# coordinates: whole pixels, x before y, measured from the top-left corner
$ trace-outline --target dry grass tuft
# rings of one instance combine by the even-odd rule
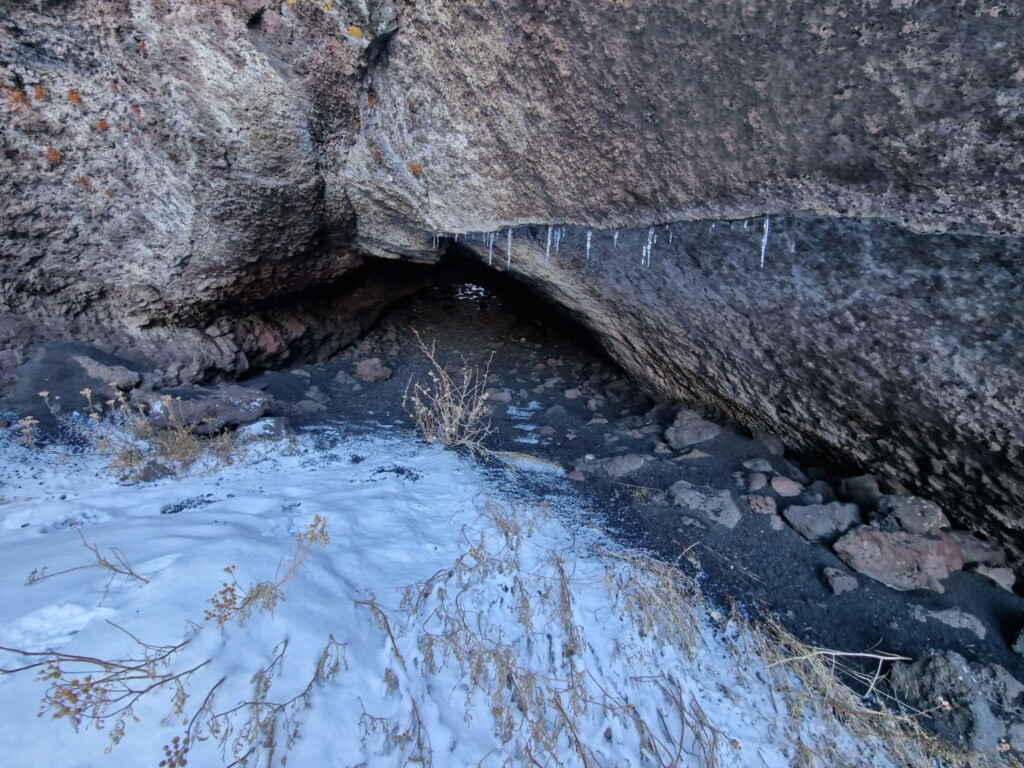
[[[432,365],[427,374],[430,383],[420,383],[414,376],[408,383],[402,404],[414,419],[425,440],[430,443],[437,442],[449,448],[462,446],[474,453],[486,453],[483,442],[492,432],[486,390],[490,359],[482,370],[471,365],[464,359],[461,367],[452,372],[438,360],[435,342],[428,347],[414,330],[419,347]]]
[[[890,664],[910,659],[883,653],[848,653],[807,645],[771,617],[763,617],[754,625],[741,622],[741,636],[747,650],[761,659],[770,673],[773,686],[787,704],[791,729],[798,729],[805,718],[812,717],[820,721],[838,723],[861,742],[882,744],[899,765],[929,768],[938,765],[965,765],[970,762],[967,755],[925,730],[920,721],[927,713],[914,711],[885,691],[884,678]],[[813,746],[800,741],[794,730],[803,752],[801,765],[825,767],[851,765],[847,755],[839,753],[833,744],[819,740]]]
[[[97,451],[108,457],[110,470],[125,480],[140,481],[153,470],[178,477],[188,474],[200,460],[209,457],[222,464],[231,464],[237,448],[236,435],[227,432],[208,438],[198,437],[193,430],[199,424],[187,422],[181,415],[180,400],[166,395],[159,397],[160,407],[166,415],[166,427],[156,428],[147,415],[142,405],[131,403],[127,394],[121,390],[111,399],[102,404],[94,401],[92,391],[86,387],[81,393],[87,402],[87,411],[99,434],[95,444]]]

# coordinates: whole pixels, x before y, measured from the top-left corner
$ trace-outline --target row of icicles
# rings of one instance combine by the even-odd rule
[[[472,234],[466,233],[450,235],[436,231],[433,235],[433,249],[437,249],[443,239],[452,238],[456,244],[461,236],[465,239],[481,239],[488,250],[488,265],[492,265],[499,232],[493,232]],[[557,257],[566,234],[566,226],[547,225],[547,230],[545,250],[545,266],[549,263],[552,251]],[[654,249],[658,241],[658,234],[655,227],[649,227],[641,255],[641,266],[650,268]],[[771,225],[770,217],[765,217],[763,227],[760,255],[760,267],[764,269]],[[511,270],[512,250],[512,227],[505,230],[505,246],[506,268]],[[587,229],[585,235],[585,248],[586,260],[590,261],[593,238],[593,230]],[[620,232],[616,229],[612,236],[613,248],[618,248]],[[668,243],[673,243],[673,232],[668,228]],[[715,225],[711,224],[710,229],[714,229]]]

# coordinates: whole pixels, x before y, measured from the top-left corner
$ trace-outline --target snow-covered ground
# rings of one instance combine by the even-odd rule
[[[373,437],[347,435],[341,425],[303,436],[297,443],[257,443],[239,463],[188,478],[130,485],[112,478],[99,455],[64,457],[17,445],[11,436],[0,438],[0,645],[46,656],[0,653],[0,667],[11,669],[48,658],[59,663],[59,678],[36,680],[38,673],[58,674],[53,666],[0,676],[0,752],[4,766],[32,767],[281,765],[300,766],[698,765],[789,766],[833,748],[851,765],[886,765],[887,759],[824,719],[791,720],[773,677],[730,622],[705,610],[688,582],[634,554],[621,551],[586,524],[571,502],[532,505],[517,501],[529,461],[504,473],[482,472],[471,460],[385,426]],[[279,583],[280,598],[271,610],[255,599],[247,616],[231,610],[259,582]],[[89,566],[101,555],[116,566],[118,553],[139,578]],[[94,710],[92,706],[124,695],[126,688],[144,692],[118,717],[129,697]],[[71,711],[55,720],[53,702],[37,717],[46,693]],[[280,581],[305,545],[310,552],[291,579]],[[308,533],[322,519],[331,542]],[[76,710],[82,710],[77,734],[71,725]]]

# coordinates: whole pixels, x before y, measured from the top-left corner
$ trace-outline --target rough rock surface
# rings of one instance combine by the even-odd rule
[[[811,541],[831,540],[844,533],[860,521],[860,514],[857,505],[835,502],[827,504],[819,504],[804,506],[795,505],[787,507],[782,514],[786,521],[805,538]]]
[[[833,548],[842,560],[856,571],[898,590],[927,589],[942,593],[944,589],[941,583],[952,571],[963,569],[962,556],[956,543],[946,535],[926,536],[899,531],[895,532],[882,531],[870,526],[857,526],[847,533],[834,544]]]
[[[999,665],[980,665],[969,662],[956,652],[936,652],[911,664],[895,664],[891,673],[891,681],[898,698],[921,711],[929,711],[929,716],[924,722],[938,734],[969,749],[979,751],[995,751],[1006,732],[1008,722],[1019,721],[1022,713],[1015,703],[1024,687]]]
[[[669,487],[666,492],[677,505],[686,507],[692,510],[698,510],[704,513],[714,522],[729,528],[733,528],[740,522],[741,514],[729,491],[705,491],[684,480],[680,480]]]
[[[683,408],[677,415],[673,423],[665,432],[665,439],[669,446],[675,450],[679,450],[714,439],[720,433],[721,429],[717,424],[706,420],[698,414]]]
[[[914,496],[884,495],[877,502],[877,515],[873,516],[873,521],[882,529],[899,529],[920,534],[934,533],[950,527],[949,521],[937,504],[929,500]]]
[[[5,183],[0,235],[0,372],[14,370],[28,342],[59,336],[86,339],[129,359],[155,362],[168,383],[236,372],[352,340],[380,305],[409,288],[356,270],[368,254],[430,262],[453,241],[436,232],[458,233],[482,263],[493,261],[485,233],[508,229],[514,275],[582,320],[612,355],[649,387],[778,436],[793,450],[860,465],[926,496],[954,497],[953,518],[1022,553],[1024,339],[1022,260],[1024,228],[1024,54],[1017,42],[1019,4],[790,2],[643,3],[339,0],[328,13],[315,3],[46,0],[33,4],[0,0],[0,175]],[[567,225],[559,252],[546,258],[551,225]]]

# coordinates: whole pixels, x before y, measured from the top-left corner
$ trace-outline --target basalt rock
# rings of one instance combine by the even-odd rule
[[[779,437],[787,449],[862,468],[942,503],[954,524],[979,530],[1021,559],[1023,506],[1024,272],[1024,83],[1016,4],[791,2],[711,1],[700,4],[427,0],[285,4],[253,0],[0,2],[0,175],[4,179],[0,234],[0,372],[13,371],[29,341],[71,336],[157,369],[154,384],[235,374],[298,354],[326,354],[356,337],[383,304],[419,283],[372,257],[431,263],[457,246],[497,277],[506,272],[573,314],[636,379],[668,397]]]

